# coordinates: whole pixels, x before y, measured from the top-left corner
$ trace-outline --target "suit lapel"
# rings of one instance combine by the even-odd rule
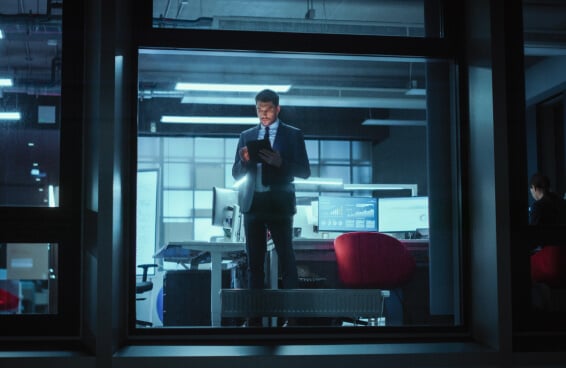
[[[281,145],[285,138],[285,128],[284,123],[280,122],[279,120],[279,124],[273,145],[273,149],[279,151],[280,151],[280,145]]]

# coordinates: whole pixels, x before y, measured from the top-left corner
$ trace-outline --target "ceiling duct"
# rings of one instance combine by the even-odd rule
[[[211,29],[239,31],[257,31],[303,33],[314,33],[337,34],[392,36],[408,37],[424,37],[424,26],[420,24],[363,22],[310,19],[269,18],[265,17],[235,17],[203,17],[190,20],[176,19],[162,17],[153,19],[154,26],[161,28]]]
[[[304,19],[271,18],[259,17],[214,17],[212,27],[213,29],[243,31],[255,31],[260,30],[274,32],[313,33],[338,34],[367,35],[392,36],[405,36],[422,37],[424,34],[424,26],[421,24],[360,22],[331,20]]]

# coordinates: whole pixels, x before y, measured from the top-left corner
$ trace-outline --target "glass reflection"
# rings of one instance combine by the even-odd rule
[[[335,0],[316,2],[311,0],[303,1],[277,0],[241,1],[226,0],[192,1],[153,0],[153,25],[157,28],[179,28],[244,31],[338,34],[419,37],[424,37],[424,0],[398,1],[352,0]],[[431,37],[440,37],[437,33]]]
[[[213,187],[233,190],[236,184],[231,174],[239,133],[250,126],[243,122],[235,123],[226,118],[256,116],[254,95],[267,85],[287,85],[286,91],[280,93],[281,120],[298,127],[304,132],[311,166],[311,178],[296,181],[297,209],[293,225],[294,244],[301,289],[345,289],[337,273],[333,242],[339,232],[319,230],[319,198],[323,196],[352,203],[349,199],[396,197],[428,197],[429,170],[436,170],[444,175],[454,175],[453,168],[427,163],[429,126],[445,131],[454,129],[444,113],[449,103],[432,98],[433,103],[427,105],[427,99],[437,95],[435,90],[427,90],[427,64],[424,60],[344,55],[241,52],[203,50],[166,50],[144,49],[139,52],[138,180],[147,170],[155,172],[151,184],[138,187],[138,211],[138,231],[137,253],[145,255],[136,265],[138,285],[151,281],[152,287],[136,295],[136,319],[139,327],[239,327],[243,322],[243,316],[219,317],[219,289],[245,287],[247,274],[245,246],[241,239],[231,237],[239,230],[236,210],[223,206],[224,226],[214,225],[211,220],[216,213]],[[423,227],[418,229],[389,229],[389,235],[402,241],[416,261],[414,277],[405,287],[392,291],[387,298],[387,326],[452,325],[461,323],[454,315],[461,307],[448,293],[437,298],[451,308],[431,310],[429,289],[444,286],[458,266],[429,270],[429,231]],[[342,316],[300,319],[301,327],[324,326],[334,328],[362,321],[343,321]],[[440,262],[453,262],[448,250],[458,246],[436,240],[435,247],[441,250],[433,257],[444,257]],[[444,218],[457,216],[444,206],[436,206],[438,199],[432,198],[431,207]],[[434,75],[444,81],[438,85],[449,86],[449,64],[442,63],[445,72]],[[278,286],[278,275],[271,266],[268,272],[270,285]],[[180,81],[199,88],[181,90],[175,87]],[[256,86],[257,91],[235,91],[244,84]],[[340,222],[339,212],[326,211],[324,215]],[[439,221],[443,232],[459,231]],[[282,318],[265,324],[280,328]],[[174,122],[162,120],[162,116],[179,116]],[[186,117],[207,117],[207,124]],[[459,282],[455,281],[453,295],[459,295]],[[451,142],[443,140],[441,147],[451,146]],[[435,102],[440,106],[428,111]],[[431,237],[439,229],[430,229]],[[141,270],[148,266],[146,277]]]
[[[57,244],[27,243],[0,243],[0,314],[57,314],[57,296],[55,291],[57,287],[57,269],[56,265],[57,253]]]
[[[564,38],[559,36],[562,31],[561,25],[566,14],[566,3],[560,1],[544,5],[534,1],[523,1],[526,126],[527,171],[529,175],[528,189],[529,213],[524,216],[528,218],[529,227],[528,231],[533,235],[526,252],[530,258],[530,284],[524,286],[531,291],[531,311],[535,312],[532,321],[534,328],[552,329],[560,326],[555,323],[566,310],[566,242],[563,234],[566,223],[564,216],[564,200],[566,193],[566,119],[564,114],[566,101],[565,83],[566,75],[562,67],[566,58]]]
[[[60,4],[46,7],[39,6],[23,1],[19,7],[3,8],[0,24],[0,153],[3,158],[0,164],[0,206],[15,206],[54,207],[58,206],[60,146],[60,110],[62,29]]]

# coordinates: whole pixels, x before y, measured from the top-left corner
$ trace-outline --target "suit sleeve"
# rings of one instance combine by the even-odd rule
[[[241,133],[238,143],[235,155],[234,163],[232,169],[232,175],[235,180],[239,180],[247,174],[249,170],[249,163],[245,163],[240,157],[239,153],[240,149],[246,145],[242,134]]]

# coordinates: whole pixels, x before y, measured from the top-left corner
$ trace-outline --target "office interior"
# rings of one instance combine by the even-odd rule
[[[212,217],[222,215],[223,207],[237,207],[237,194],[231,200],[214,195],[213,189],[230,189],[236,194],[238,184],[231,176],[239,132],[251,125],[221,123],[217,117],[248,118],[250,124],[259,124],[254,110],[254,92],[226,92],[244,81],[251,86],[262,86],[267,76],[278,75],[274,88],[282,88],[280,119],[304,130],[312,174],[307,180],[295,180],[298,206],[293,225],[297,234],[294,241],[303,287],[314,286],[311,280],[317,280],[317,288],[340,288],[332,244],[334,237],[349,231],[379,231],[401,239],[413,249],[414,257],[419,259],[419,276],[414,276],[415,284],[405,286],[413,290],[414,308],[408,308],[411,293],[398,288],[386,304],[396,317],[389,320],[396,325],[408,323],[421,324],[438,323],[459,324],[453,321],[460,307],[452,301],[454,291],[436,283],[429,285],[428,264],[428,239],[422,239],[429,229],[427,155],[441,150],[427,147],[426,116],[436,116],[437,107],[426,108],[425,61],[416,59],[407,60],[329,55],[192,51],[172,50],[141,50],[138,59],[140,87],[138,145],[138,175],[154,178],[146,187],[138,183],[138,217],[149,222],[137,227],[137,238],[147,240],[136,244],[137,264],[158,263],[149,277],[165,287],[155,289],[145,299],[155,301],[147,308],[157,313],[142,313],[152,326],[204,325],[197,309],[193,313],[187,308],[193,303],[191,278],[196,269],[210,267],[209,257],[185,244],[186,257],[182,260],[178,242],[189,241],[209,242],[224,241],[240,242],[242,253],[244,248],[244,237],[226,236],[226,230],[242,236],[244,231]],[[437,272],[432,278],[442,279],[444,284],[455,277],[443,267],[453,247],[440,240],[434,248],[443,255],[436,258]],[[224,253],[224,268],[241,268],[242,278],[231,281],[241,288],[245,283],[245,255],[230,250]],[[395,73],[412,79],[417,87],[407,92],[405,86],[411,79],[397,81],[397,88],[384,88],[381,80]],[[185,290],[173,292],[167,278],[185,272]],[[197,89],[181,91],[176,88],[186,81],[198,84]],[[430,289],[438,294],[429,313],[429,295],[420,291]],[[442,115],[435,119],[448,130],[453,129]],[[414,318],[403,318],[402,308],[413,309]],[[251,69],[242,80],[241,65],[247,65]],[[437,69],[446,69],[444,78],[448,79],[449,65],[436,65]],[[235,208],[229,216],[235,219],[242,214]],[[194,76],[192,70],[199,70],[207,77]],[[449,210],[436,218],[453,217]],[[213,204],[220,199],[224,205],[217,209]],[[364,201],[368,207],[365,211],[358,211]],[[209,123],[190,122],[199,119],[208,119]],[[174,91],[161,89],[176,84]],[[217,85],[222,85],[222,91],[214,91]],[[231,85],[221,80],[235,80]],[[447,175],[452,169],[442,168]]]
[[[6,307],[0,317],[8,328],[2,338],[7,347],[0,355],[3,366],[36,366],[47,361],[63,366],[185,366],[245,366],[262,361],[272,366],[327,364],[446,366],[559,366],[563,361],[563,289],[551,290],[552,309],[540,311],[532,306],[528,248],[541,242],[563,245],[561,227],[536,229],[528,226],[528,175],[539,170],[548,174],[555,190],[564,195],[563,79],[560,29],[565,12],[563,2],[466,2],[462,12],[444,2],[410,1],[399,5],[308,1],[299,8],[285,1],[255,3],[253,12],[242,3],[166,1],[68,3],[47,1],[0,5],[4,40],[10,41],[0,71],[17,77],[0,88],[3,113],[21,107],[22,130],[2,116],[2,141],[6,158],[1,191],[0,287]],[[215,287],[233,289],[243,286],[245,259],[237,211],[215,211],[216,191],[238,187],[230,175],[238,135],[249,123],[191,123],[174,117],[254,118],[253,92],[226,92],[227,87],[242,83],[289,87],[281,93],[282,119],[304,130],[313,176],[296,181],[298,210],[295,220],[295,247],[304,290],[341,290],[333,241],[341,234],[359,230],[386,233],[402,242],[417,263],[410,282],[386,295],[384,324],[350,323],[340,316],[307,319],[299,326],[285,329],[270,319],[268,328],[245,330],[237,320],[220,320]],[[390,204],[419,200],[419,224],[386,222],[401,211]],[[182,91],[174,85],[181,82],[221,84],[222,91]],[[352,222],[334,214],[361,204],[367,209]],[[340,13],[350,21],[317,22]],[[447,17],[442,27],[431,26],[441,13]],[[257,8],[277,9],[278,17],[270,17]],[[277,272],[270,274],[269,286],[277,285]],[[213,273],[214,261],[222,264],[220,275]],[[234,248],[202,249],[224,243]],[[389,18],[368,27],[385,13]],[[64,45],[85,53],[65,52]],[[200,19],[186,15],[199,10]],[[415,211],[400,215],[407,220]]]

